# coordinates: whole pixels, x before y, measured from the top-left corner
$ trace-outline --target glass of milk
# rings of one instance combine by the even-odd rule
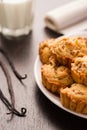
[[[0,29],[1,33],[7,37],[16,37],[23,36],[29,34],[29,33],[32,29],[33,17],[33,0],[0,0],[0,27],[1,25]]]

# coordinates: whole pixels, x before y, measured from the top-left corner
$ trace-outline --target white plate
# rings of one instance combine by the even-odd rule
[[[87,119],[87,115],[77,113],[70,110],[62,106],[61,101],[60,103],[60,98],[56,96],[50,92],[42,85],[41,76],[41,67],[42,65],[40,61],[39,56],[37,56],[34,67],[34,73],[36,82],[38,86],[44,95],[52,102],[62,109],[77,116]],[[75,33],[67,35],[68,36],[83,36],[87,37],[87,32],[81,32],[79,33]]]

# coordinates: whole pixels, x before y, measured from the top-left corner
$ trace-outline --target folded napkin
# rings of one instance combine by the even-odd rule
[[[57,32],[66,33],[74,31],[83,30],[87,29],[87,0],[76,0],[74,1],[62,6],[62,7],[57,8],[51,11],[50,11],[47,13],[46,14],[44,19],[47,27]]]

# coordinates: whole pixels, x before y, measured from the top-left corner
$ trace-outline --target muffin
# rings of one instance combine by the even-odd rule
[[[87,55],[87,38],[81,37],[68,37],[64,38],[56,39],[54,42],[54,44],[52,44],[51,49],[52,53],[56,55],[57,59],[59,62],[60,63],[63,65],[65,65],[70,66],[71,64],[72,61],[73,63],[73,59],[77,57],[84,57],[82,56]]]
[[[73,63],[71,65],[71,73],[73,78],[77,83],[81,83],[82,84],[87,85],[87,56],[82,57],[80,59],[80,57],[75,59]]]
[[[67,108],[78,113],[80,113],[87,114],[87,86],[80,84],[74,83],[74,85],[73,83],[69,89],[68,87],[60,90],[60,97],[62,105]]]
[[[51,51],[50,46],[51,46],[51,44],[53,44],[55,39],[49,39],[42,42],[39,44],[39,56],[40,56],[40,59],[43,64],[48,64],[49,63],[50,57],[53,57],[51,59],[55,59],[55,57],[53,56],[52,51]],[[53,58],[54,57],[54,58]]]
[[[73,82],[73,80],[71,76],[70,77],[70,72],[68,68],[64,66],[62,66],[56,67],[49,64],[49,65],[46,64],[41,67],[42,82],[43,84],[47,89],[53,93],[60,93],[60,89],[63,88],[64,88],[72,84]]]

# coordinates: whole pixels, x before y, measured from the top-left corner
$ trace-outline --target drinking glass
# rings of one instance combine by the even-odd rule
[[[1,0],[0,3],[0,30],[3,35],[7,37],[17,37],[21,36],[28,35],[31,30],[32,30],[33,18],[33,0]]]

